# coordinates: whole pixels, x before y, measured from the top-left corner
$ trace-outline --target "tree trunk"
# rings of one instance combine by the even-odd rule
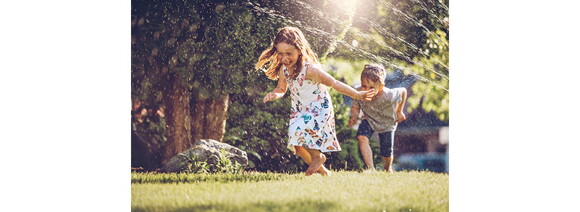
[[[172,77],[171,81],[171,91],[166,100],[167,106],[167,111],[166,115],[167,119],[167,143],[165,144],[162,161],[163,165],[174,156],[190,147],[193,143],[192,137],[190,105],[190,98],[191,94],[179,79]]]
[[[206,99],[202,97],[198,97],[195,102],[192,126],[195,141],[202,139],[213,139],[218,141],[222,141],[225,131],[225,127],[226,123],[228,106],[229,102],[229,95],[224,95],[220,97]]]
[[[193,107],[194,109],[192,117],[193,117],[192,125],[193,135],[194,141],[197,141],[203,138],[204,138],[203,132],[204,126],[205,115],[206,107],[206,100],[208,99],[203,98],[200,96],[198,96],[195,101]]]
[[[206,110],[206,117],[205,126],[206,130],[204,130],[205,134],[204,134],[206,138],[217,140],[221,142],[224,136],[226,123],[228,106],[229,100],[229,95],[225,95],[218,98],[214,98],[209,101]]]

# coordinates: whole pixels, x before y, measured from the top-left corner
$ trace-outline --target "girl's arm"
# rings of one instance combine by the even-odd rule
[[[266,94],[263,100],[263,104],[264,103],[282,98],[286,92],[287,88],[287,83],[284,75],[282,70],[280,70],[278,79],[277,86],[273,91]]]
[[[353,98],[361,100],[370,101],[375,94],[372,90],[364,91],[358,91],[351,87],[335,79],[327,73],[322,70],[318,67],[314,66],[309,66],[306,75],[307,79],[320,83],[333,88],[339,92],[343,94],[347,95]]]
[[[401,92],[401,101],[397,103],[395,110],[395,111],[397,115],[397,122],[401,122],[407,119],[402,111],[402,110],[406,102],[407,97],[407,93],[406,89],[402,88],[404,89]]]

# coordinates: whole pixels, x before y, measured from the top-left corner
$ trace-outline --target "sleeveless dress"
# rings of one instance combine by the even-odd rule
[[[306,79],[306,68],[312,64],[306,63],[302,68],[298,76],[294,79],[289,78],[288,69],[283,66],[284,73],[290,92],[292,105],[289,126],[289,135],[288,148],[296,155],[294,146],[300,146],[319,150],[322,152],[329,152],[340,151],[341,148],[336,137],[334,112],[327,86],[310,80]]]

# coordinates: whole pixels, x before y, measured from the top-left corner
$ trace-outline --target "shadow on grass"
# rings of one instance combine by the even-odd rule
[[[337,204],[332,202],[308,201],[295,201],[287,203],[279,202],[267,202],[247,204],[237,205],[233,205],[225,203],[218,203],[202,204],[185,207],[177,209],[172,209],[166,210],[162,208],[152,208],[132,207],[132,211],[138,212],[143,211],[166,211],[179,212],[202,211],[206,212],[211,211],[277,211],[275,212],[284,211],[336,211],[340,210]]]
[[[131,211],[139,212],[154,211],[185,212],[195,211],[196,212],[210,212],[233,211],[237,212],[242,211],[247,211],[268,212],[272,211],[279,212],[291,212],[295,211],[308,212],[333,211],[331,212],[344,211],[378,211],[401,212],[424,212],[429,210],[420,209],[413,206],[384,207],[378,206],[371,206],[367,208],[346,208],[334,202],[296,201],[285,203],[277,202],[267,202],[236,205],[225,203],[219,203],[199,204],[178,208],[171,208],[159,207],[161,208],[149,207],[145,208],[141,207],[132,207]],[[441,209],[431,210],[432,211],[448,211],[448,206],[447,209]]]

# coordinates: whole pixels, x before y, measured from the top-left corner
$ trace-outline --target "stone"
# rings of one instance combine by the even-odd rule
[[[197,141],[194,146],[187,150],[178,154],[170,159],[163,168],[162,170],[166,172],[178,172],[186,167],[188,158],[191,153],[196,157],[197,161],[205,161],[209,164],[215,165],[218,161],[218,159],[221,153],[222,149],[224,149],[228,158],[234,163],[236,161],[243,166],[248,166],[248,160],[247,153],[240,149],[225,143],[220,142],[212,139],[202,139]]]

